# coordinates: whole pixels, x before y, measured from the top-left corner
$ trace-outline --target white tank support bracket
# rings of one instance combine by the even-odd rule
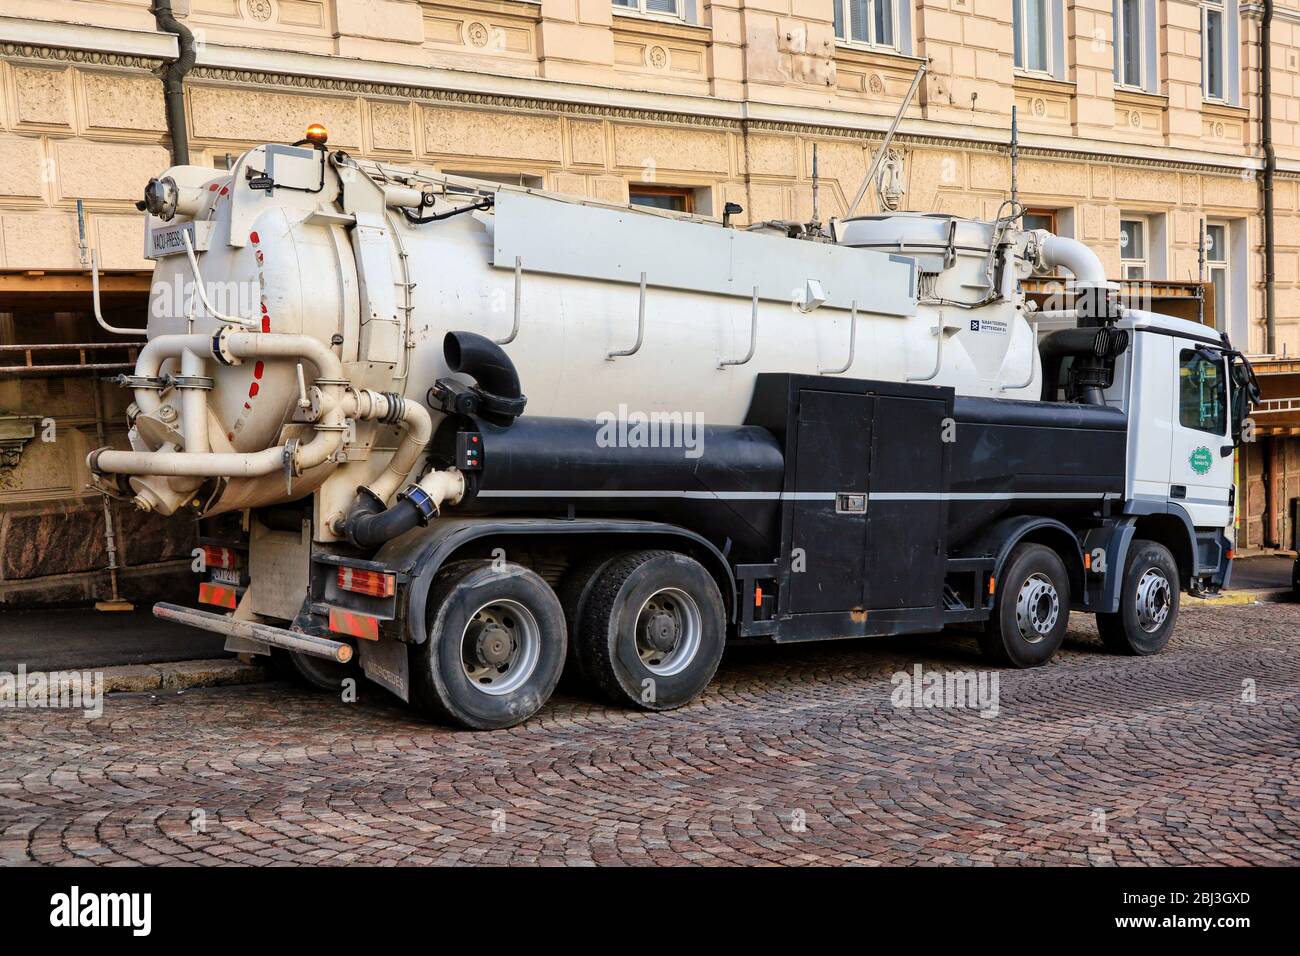
[[[1028,376],[1024,382],[1016,384],[999,383],[999,392],[1022,390],[1033,384],[1036,371],[1036,365],[1035,356],[1038,346],[1039,323],[1037,321],[1032,324],[1031,350]]]
[[[495,344],[504,346],[512,343],[519,333],[521,318],[522,288],[522,256],[515,256],[514,272],[513,324],[511,331],[505,338],[493,340]]]
[[[639,309],[638,314],[638,332],[636,342],[630,350],[616,351],[608,353],[606,361],[611,361],[617,357],[624,357],[634,355],[641,349],[644,339],[646,300],[646,273],[641,271],[640,276]]]
[[[857,320],[857,302],[853,301],[850,316],[850,330],[849,353],[846,363],[841,367],[833,369],[818,368],[818,374],[828,375],[836,375],[846,373],[852,366],[855,360]]]
[[[750,343],[748,351],[743,359],[737,360],[726,360],[718,362],[718,368],[721,369],[732,366],[738,367],[749,363],[755,356],[758,327],[759,305],[759,288],[755,285],[753,292],[751,314]]]
[[[930,333],[937,336],[937,346],[935,366],[929,374],[922,376],[907,376],[907,382],[926,382],[931,381],[937,377],[942,369],[943,355],[943,348],[945,335],[943,319],[941,315],[938,326],[930,326]]]

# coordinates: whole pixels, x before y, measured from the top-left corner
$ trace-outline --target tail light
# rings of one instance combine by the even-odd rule
[[[346,567],[339,567],[337,573],[337,584],[342,590],[378,598],[392,597],[396,591],[396,576],[390,573]]]
[[[206,568],[217,568],[231,570],[238,568],[238,556],[233,549],[221,546],[205,545],[203,549]]]

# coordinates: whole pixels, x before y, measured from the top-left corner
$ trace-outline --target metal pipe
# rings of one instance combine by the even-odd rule
[[[633,355],[641,349],[644,340],[646,293],[646,272],[641,272],[640,277],[640,288],[638,318],[638,332],[636,342],[630,350],[612,351],[607,354],[607,361],[611,361],[617,357],[624,357]]]
[[[166,603],[157,603],[153,609],[154,617],[225,635],[238,637],[323,659],[346,663],[352,659],[353,650],[350,644],[304,633],[290,631],[257,622],[240,620],[227,616]]]
[[[845,215],[845,219],[852,217],[875,178],[884,159],[905,113],[910,106],[922,80],[928,70],[928,60],[919,65],[910,87],[885,136],[873,159],[872,163]]]
[[[90,254],[92,273],[92,292],[93,314],[100,327],[113,334],[136,336],[144,337],[148,334],[146,329],[121,328],[110,325],[102,315],[99,272],[99,258],[97,250],[92,250]]]
[[[1263,193],[1265,273],[1265,307],[1266,335],[1265,352],[1271,355],[1276,353],[1276,309],[1275,294],[1276,272],[1275,195],[1275,176],[1277,163],[1272,128],[1272,28],[1275,4],[1273,0],[1264,0],[1260,30],[1261,136],[1264,165],[1261,188]],[[1248,350],[1248,341],[1236,344],[1243,351]]]
[[[837,369],[818,369],[818,374],[842,374],[848,371],[854,363],[856,345],[857,311],[856,301],[852,301],[850,320],[850,338],[848,359],[844,365]]]
[[[168,64],[163,75],[167,127],[172,143],[172,165],[188,165],[190,161],[184,92],[184,80],[194,66],[197,58],[196,44],[192,32],[175,17],[171,0],[153,0],[152,10],[159,31],[176,35],[178,39],[179,55],[177,59]]]
[[[755,285],[752,296],[750,342],[749,349],[744,358],[739,360],[726,360],[718,362],[718,368],[720,369],[732,366],[743,366],[752,360],[756,351],[756,343],[758,327],[759,301],[759,288]]]
[[[247,328],[254,328],[259,327],[259,323],[252,319],[245,319],[221,313],[213,306],[208,297],[197,260],[194,248],[187,230],[181,228],[180,232],[194,279],[196,291],[202,303],[210,315],[221,322]]]
[[[181,355],[181,372],[183,384],[177,386],[181,394],[181,419],[186,453],[204,453],[209,451],[207,392],[211,384],[211,379],[205,384],[195,384],[195,380],[202,380],[206,374],[206,364],[201,356],[186,348]]]
[[[505,338],[494,340],[494,344],[504,346],[512,343],[518,335],[521,321],[522,285],[522,260],[520,256],[515,257],[514,274],[513,322],[511,331]]]
[[[930,382],[938,376],[942,368],[944,337],[944,321],[942,313],[939,318],[939,325],[931,327],[931,332],[938,335],[936,362],[933,370],[927,375],[919,377],[908,376],[906,382]]]

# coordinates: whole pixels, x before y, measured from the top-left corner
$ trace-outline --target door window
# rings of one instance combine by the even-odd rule
[[[1227,426],[1227,379],[1222,359],[1213,359],[1203,352],[1185,348],[1180,354],[1179,391],[1179,420],[1183,427],[1220,435],[1225,434]]]

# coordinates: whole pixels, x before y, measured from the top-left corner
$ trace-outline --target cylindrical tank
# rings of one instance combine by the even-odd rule
[[[857,319],[843,301],[818,308],[813,286],[788,300],[704,291],[707,275],[686,288],[647,279],[646,284],[551,272],[499,260],[496,214],[487,199],[506,186],[454,183],[427,173],[365,164],[321,151],[260,147],[243,156],[228,174],[190,166],[169,170],[193,216],[149,217],[147,243],[157,259],[148,335],[218,334],[237,319],[245,330],[309,337],[337,355],[347,394],[370,388],[420,402],[433,383],[449,374],[442,352],[445,332],[461,329],[503,341],[528,397],[526,416],[594,420],[624,407],[640,413],[675,412],[718,426],[741,425],[759,372],[790,372],[947,385],[968,396],[1035,397],[1039,388],[1037,352],[1016,285],[1025,250],[1018,233],[1002,231],[992,256],[993,225],[948,217],[882,216],[839,223],[838,245],[863,247],[862,268],[868,280],[882,261],[915,261],[911,290],[879,287],[881,299],[912,296],[912,314],[878,313],[872,301],[854,301]],[[216,347],[190,385],[207,377],[208,451],[254,453],[310,437],[313,401],[334,382],[309,361],[230,361]],[[206,514],[298,498],[340,475],[338,502],[382,471],[401,433],[392,422],[357,418],[344,443],[327,464],[295,476],[289,454],[283,473],[200,482],[132,477],[131,487],[151,486],[153,506],[167,512],[180,500]],[[142,411],[132,432],[132,447],[143,453],[187,452],[180,425],[165,420],[168,406],[182,407],[174,381],[136,387]],[[615,249],[622,270],[635,277],[640,259],[664,260],[664,249]],[[668,254],[689,259],[698,229],[724,230],[697,220],[681,226],[681,249]],[[164,363],[162,373],[181,374],[181,355]],[[768,239],[803,254],[804,240]],[[194,295],[196,265],[207,296]],[[556,207],[587,203],[555,197]],[[625,216],[657,215],[624,208]],[[322,514],[345,510],[335,501]],[[402,209],[419,197],[426,205]]]

